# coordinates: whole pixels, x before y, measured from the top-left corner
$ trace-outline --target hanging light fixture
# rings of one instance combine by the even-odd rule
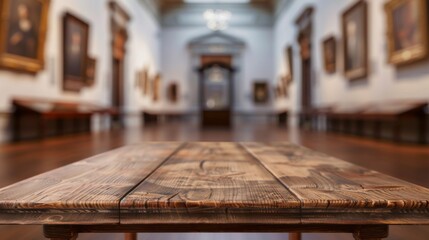
[[[228,23],[232,16],[231,12],[225,10],[219,9],[209,9],[204,12],[203,16],[207,23],[207,27],[212,30],[215,31],[219,31],[224,30],[228,28]]]

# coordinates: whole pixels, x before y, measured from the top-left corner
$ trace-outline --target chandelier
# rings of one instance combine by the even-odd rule
[[[230,20],[232,16],[231,12],[225,10],[219,9],[209,9],[204,12],[203,16],[207,23],[207,27],[211,30],[216,31],[225,30],[228,26],[229,20]]]

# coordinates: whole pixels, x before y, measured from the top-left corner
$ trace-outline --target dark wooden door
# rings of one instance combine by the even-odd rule
[[[233,94],[232,84],[233,70],[231,66],[232,62],[232,57],[227,55],[218,55],[214,56],[201,56],[200,81],[200,95],[201,117],[201,125],[204,127],[229,127],[231,126]]]
[[[120,60],[114,59],[113,62],[113,77],[112,102],[114,107],[118,108],[122,107],[123,103],[123,89],[122,72],[122,68],[121,66],[122,64]]]
[[[305,110],[310,109],[312,106],[312,84],[311,71],[312,73],[311,66],[311,58],[306,58],[308,59],[302,59],[302,86],[301,101],[302,109]]]
[[[122,110],[124,103],[123,75],[123,61],[119,59],[113,59],[112,84],[112,106],[120,112],[122,112]],[[113,124],[116,126],[123,126],[123,119],[120,114],[113,116]]]

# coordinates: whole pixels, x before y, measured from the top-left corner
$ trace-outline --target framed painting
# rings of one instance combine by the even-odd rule
[[[282,93],[285,98],[286,98],[290,95],[288,95],[289,87],[292,82],[292,77],[291,79],[290,75],[284,75],[286,76],[282,76],[281,79]]]
[[[281,83],[277,83],[274,89],[276,99],[279,99],[283,97],[282,92],[282,88],[280,84]]]
[[[331,74],[336,72],[336,63],[337,49],[336,40],[334,36],[329,37],[323,41],[322,45],[323,55],[324,68],[327,73]]]
[[[34,74],[44,68],[44,53],[48,13],[50,0],[4,0],[0,2],[1,17],[0,36],[0,67],[16,71]]]
[[[152,100],[155,102],[159,100],[160,98],[160,94],[161,80],[161,76],[159,73],[155,75],[152,84]]]
[[[342,18],[343,46],[345,76],[350,80],[365,78],[368,74],[368,17],[367,1],[360,0],[355,4],[343,13]]]
[[[87,60],[86,75],[86,86],[93,86],[95,82],[96,76],[96,68],[97,62],[95,58],[90,57],[89,56]]]
[[[285,51],[286,60],[287,62],[286,66],[288,77],[289,78],[292,80],[293,78],[293,50],[292,46],[288,46]]]
[[[147,96],[148,94],[149,96],[150,86],[150,82],[148,70],[147,68],[146,68],[142,70],[140,75],[141,79],[141,84],[143,95]]]
[[[167,98],[169,102],[174,103],[178,102],[178,84],[175,82],[168,84],[167,93]]]
[[[424,59],[428,56],[428,0],[390,0],[385,4],[385,9],[387,20],[388,58],[389,63],[396,65],[409,64]]]
[[[265,81],[258,81],[253,83],[253,95],[254,103],[257,104],[264,104],[268,103],[269,97],[269,90],[268,83]]]
[[[88,61],[88,49],[89,27],[88,23],[69,13],[66,13],[63,18],[63,89],[67,91],[72,91],[79,92],[86,82],[86,73]]]

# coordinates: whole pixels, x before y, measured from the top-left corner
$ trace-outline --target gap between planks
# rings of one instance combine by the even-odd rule
[[[147,179],[152,175],[153,175],[155,171],[156,171],[162,166],[169,160],[178,152],[184,148],[189,143],[185,142],[183,143],[182,143],[170,154],[163,160],[146,176],[134,186],[129,190],[121,197],[120,198],[118,203],[119,217],[119,223],[120,225],[122,221],[121,216],[121,202],[133,191],[139,186]]]
[[[238,143],[240,147],[244,149],[254,160],[271,174],[276,180],[279,183],[287,190],[299,201],[300,205],[299,211],[300,215],[300,218],[299,218],[301,225],[302,223],[302,213],[303,203],[302,201],[295,192],[291,189],[282,181],[272,172],[270,168],[265,165],[258,157],[258,156],[248,149],[244,144],[245,143],[239,142],[241,143]]]

